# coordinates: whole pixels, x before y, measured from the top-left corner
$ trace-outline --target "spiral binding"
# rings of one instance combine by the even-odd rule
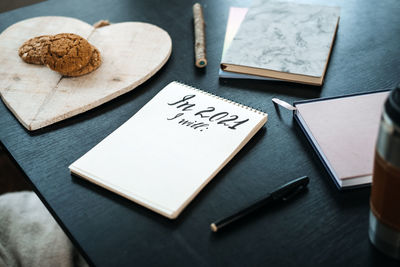
[[[267,116],[267,113],[263,112],[259,110],[248,106],[231,100],[224,98],[208,92],[194,87],[186,84],[180,81],[173,81],[173,83],[179,84],[186,87],[190,89],[210,96],[226,102],[237,106],[254,112],[264,116]]]

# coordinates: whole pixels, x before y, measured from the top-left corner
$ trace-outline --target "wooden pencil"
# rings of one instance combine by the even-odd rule
[[[202,7],[199,3],[195,3],[193,6],[194,27],[195,41],[194,50],[195,48],[195,65],[199,68],[204,68],[207,64],[206,53],[205,32],[205,25]]]

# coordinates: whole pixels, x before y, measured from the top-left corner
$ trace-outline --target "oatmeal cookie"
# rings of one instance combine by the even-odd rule
[[[64,76],[68,76],[73,77],[84,75],[89,73],[95,70],[100,66],[102,62],[99,50],[98,50],[93,46],[92,45],[93,51],[92,56],[88,64],[81,69],[79,70],[68,73]]]
[[[35,37],[28,40],[22,44],[18,51],[20,57],[27,63],[42,65],[44,64],[42,60],[43,57],[43,53],[45,45],[47,45],[50,40],[51,36],[49,35],[43,35],[41,36]]]
[[[52,36],[49,42],[47,42],[43,49],[42,56],[42,60],[49,68],[58,72],[63,75],[67,75],[83,68],[88,64],[92,57],[93,49],[89,42],[85,39],[78,35],[70,33],[63,33]]]

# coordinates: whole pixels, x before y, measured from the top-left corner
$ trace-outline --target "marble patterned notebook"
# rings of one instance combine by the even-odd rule
[[[256,75],[281,80],[318,85],[322,85],[339,20],[340,8],[315,5],[299,4],[290,2],[255,0],[249,9],[240,27],[228,49],[223,55],[221,62],[221,69],[228,72]]]

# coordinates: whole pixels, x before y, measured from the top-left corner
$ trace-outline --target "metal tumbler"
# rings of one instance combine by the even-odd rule
[[[371,190],[370,206],[369,235],[370,241],[380,250],[389,256],[400,259],[400,83],[390,94],[384,105],[384,109],[381,118],[378,137],[376,147]]]

